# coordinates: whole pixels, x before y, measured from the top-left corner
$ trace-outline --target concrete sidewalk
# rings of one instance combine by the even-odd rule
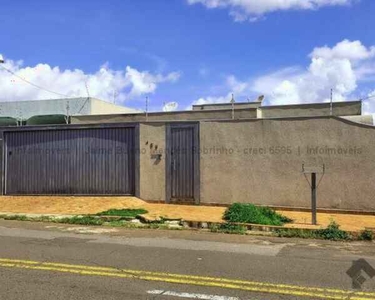
[[[36,214],[55,214],[64,215],[87,214],[95,214],[109,209],[136,208],[144,208],[149,212],[145,216],[149,219],[156,219],[162,217],[173,219],[181,219],[190,221],[219,222],[223,222],[222,217],[226,208],[222,207],[198,206],[155,204],[148,203],[135,197],[89,197],[85,196],[73,197],[49,196],[2,196],[0,199],[0,213]],[[286,224],[285,227],[300,228],[317,228],[326,227],[333,220],[340,224],[343,230],[352,231],[359,231],[368,228],[375,228],[375,216],[363,215],[328,213],[318,213],[318,226],[309,225],[311,218],[311,214],[307,212],[283,211],[277,211],[295,221],[290,224]]]

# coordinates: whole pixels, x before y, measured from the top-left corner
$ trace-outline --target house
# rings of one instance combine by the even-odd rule
[[[54,99],[44,100],[35,100],[13,101],[0,102],[0,125],[12,125],[20,123],[29,125],[46,124],[66,124],[67,118],[71,115],[91,115],[102,114],[139,113],[140,111],[130,108],[113,104],[102,100],[90,97],[81,97],[77,98]]]
[[[219,104],[194,106],[192,111],[140,113],[129,113],[69,115],[69,124],[50,125],[2,126],[1,131],[3,155],[1,192],[6,195],[45,194],[96,195],[134,195],[149,201],[213,205],[227,205],[234,202],[248,202],[276,207],[310,208],[310,188],[302,168],[324,169],[324,173],[318,174],[318,209],[375,212],[374,194],[375,166],[375,130],[371,116],[362,115],[362,101],[274,106],[264,106],[260,101],[249,103]]]

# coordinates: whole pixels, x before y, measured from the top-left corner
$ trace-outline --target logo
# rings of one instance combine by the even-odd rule
[[[375,275],[375,269],[364,259],[359,259],[357,260],[352,262],[352,266],[347,270],[346,274],[351,278],[352,278],[352,288],[355,289],[361,289],[363,284],[367,281],[366,277],[362,274],[367,274],[367,275],[371,280]]]

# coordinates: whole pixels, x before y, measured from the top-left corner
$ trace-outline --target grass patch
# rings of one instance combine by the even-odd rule
[[[374,238],[374,233],[370,230],[365,230],[361,232],[358,238],[359,240],[372,241]]]
[[[332,221],[325,229],[312,230],[300,229],[279,229],[275,231],[275,232],[278,237],[301,238],[321,239],[338,241],[343,240],[352,240],[352,236],[348,232],[344,231],[339,228],[340,227],[336,222]]]
[[[169,228],[168,224],[158,223],[134,223],[123,220],[117,220],[115,221],[105,222],[104,224],[105,226],[114,227],[120,227],[128,229],[160,229],[177,230],[181,230],[184,228],[170,227]]]
[[[275,231],[276,236],[280,237],[293,238],[313,239],[319,238],[315,231],[308,230],[302,229],[296,229],[292,228],[294,229],[279,229]]]
[[[56,219],[56,222],[59,223],[69,224],[86,225],[103,225],[104,223],[104,221],[98,218],[91,216],[76,216],[74,217],[69,217],[60,219]]]
[[[42,222],[54,222],[55,220],[55,219],[49,216],[36,216],[18,215],[0,215],[0,219],[8,220],[23,221]]]
[[[350,234],[345,231],[342,230],[338,227],[340,227],[335,221],[331,221],[327,228],[318,230],[317,231],[318,236],[324,239],[329,240],[350,240],[351,238]]]
[[[244,223],[260,224],[265,225],[275,225],[280,226],[286,223],[292,222],[292,220],[282,215],[277,213],[273,210],[267,207],[261,207],[250,204],[238,203],[234,203],[225,211],[224,215],[224,219],[229,222]]]
[[[139,215],[143,214],[148,213],[148,211],[144,209],[109,209],[111,210],[104,211],[97,214],[95,215],[100,216],[118,216],[125,217],[134,218]]]
[[[27,221],[31,218],[29,218],[25,215],[6,215],[8,216],[4,216],[4,220],[12,220],[23,221]]]
[[[210,231],[213,232],[217,232],[231,234],[246,234],[247,229],[245,226],[234,224],[226,223],[218,225],[214,224],[211,226],[210,227]]]

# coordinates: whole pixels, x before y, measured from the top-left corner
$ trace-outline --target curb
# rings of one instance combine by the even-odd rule
[[[75,217],[79,216],[83,216],[84,215],[70,214],[44,214],[26,213],[16,213],[4,212],[0,212],[0,216],[1,218],[5,217],[20,216],[24,216],[30,218],[34,218],[49,217],[58,219]]]
[[[247,230],[252,231],[263,231],[267,232],[274,231],[280,229],[291,229],[312,230],[316,230],[320,228],[307,228],[303,227],[297,228],[293,228],[281,226],[269,225],[265,225],[248,223],[224,222],[226,221],[220,222],[212,222],[198,221],[182,220],[183,226],[198,229],[205,229],[209,228],[214,225],[219,226],[223,224],[227,224],[243,226],[246,227]]]
[[[278,230],[292,230],[315,231],[324,228],[322,227],[313,228],[305,227],[291,227],[245,223],[233,223],[224,221],[220,222],[201,221],[177,219],[167,219],[162,218],[153,220],[141,215],[134,217],[114,216],[82,214],[40,214],[18,213],[0,212],[0,219],[11,218],[17,216],[19,217],[24,216],[32,221],[44,218],[49,218],[57,220],[67,218],[90,216],[94,218],[103,220],[104,222],[119,221],[134,223],[137,221],[141,224],[154,224],[165,225],[172,229],[181,228],[196,230],[203,229],[209,229],[215,226],[220,226],[224,224],[236,225],[245,227],[247,231],[268,232],[274,232]],[[345,231],[354,236],[358,236],[363,230],[359,230],[357,231]],[[375,232],[375,228],[366,228],[363,229]]]

